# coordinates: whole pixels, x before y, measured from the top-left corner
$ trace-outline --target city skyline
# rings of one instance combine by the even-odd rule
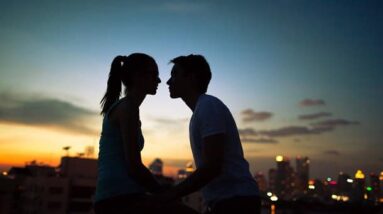
[[[0,10],[0,101],[0,167],[21,166],[27,161],[36,160],[55,166],[64,152],[63,147],[70,146],[73,154],[84,151],[86,146],[94,146],[96,155],[101,124],[99,103],[105,91],[110,63],[115,55],[143,52],[154,57],[157,61],[162,82],[156,95],[147,97],[140,110],[145,143],[142,154],[146,164],[158,156],[174,168],[192,159],[188,136],[188,122],[192,112],[179,100],[173,100],[169,98],[166,82],[170,76],[170,60],[178,55],[203,54],[212,67],[213,77],[207,92],[222,99],[229,107],[236,121],[241,135],[244,152],[252,171],[264,171],[272,166],[275,155],[292,156],[309,156],[316,177],[327,174],[335,176],[340,170],[352,174],[359,168],[369,173],[382,171],[383,107],[383,63],[381,59],[383,55],[383,7],[381,1],[296,1],[241,1],[237,2],[223,1],[126,1],[58,2],[45,1],[33,2],[6,2]]]

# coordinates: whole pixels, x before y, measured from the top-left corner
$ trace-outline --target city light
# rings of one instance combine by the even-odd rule
[[[276,161],[279,162],[283,161],[284,157],[283,159],[283,156],[279,155],[277,156],[276,157]]]
[[[383,181],[383,170],[380,174],[379,179],[381,181]]]
[[[338,195],[332,194],[331,197],[333,200],[346,202],[349,201],[349,197],[344,195]]]
[[[347,179],[348,184],[349,183],[353,183],[353,179],[349,179],[351,178]]]
[[[369,186],[367,187],[366,188],[367,191],[372,191],[372,187]]]
[[[277,201],[278,199],[279,198],[275,195],[274,195],[270,197],[270,200],[273,201]]]
[[[273,194],[271,192],[267,192],[267,196],[271,197]]]
[[[309,180],[308,184],[310,185],[314,185],[315,183],[315,181],[313,180]]]
[[[358,179],[364,179],[365,177],[364,173],[360,170],[357,170],[356,175],[355,173],[355,178]]]
[[[3,176],[7,176],[9,174],[5,171],[3,172],[2,173]]]
[[[313,185],[309,185],[308,188],[313,190],[314,188],[315,190],[315,186]]]
[[[326,180],[328,181],[328,182],[332,180],[329,176]]]

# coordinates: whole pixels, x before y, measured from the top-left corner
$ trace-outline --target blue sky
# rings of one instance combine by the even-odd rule
[[[166,84],[171,66],[169,60],[179,55],[194,53],[205,55],[210,64],[214,75],[208,93],[218,96],[229,106],[241,130],[253,130],[252,134],[243,135],[245,153],[252,164],[252,170],[265,170],[272,166],[274,155],[283,154],[293,158],[298,155],[311,157],[316,175],[321,175],[324,170],[333,175],[340,170],[353,174],[357,168],[363,168],[367,171],[380,171],[382,166],[383,94],[383,40],[383,3],[378,1],[136,1],[4,1],[0,10],[0,94],[3,101],[0,107],[0,123],[10,129],[15,126],[35,127],[58,134],[86,137],[81,144],[71,138],[72,142],[58,142],[56,147],[50,141],[41,153],[49,153],[63,145],[69,144],[78,150],[82,147],[97,141],[100,124],[98,103],[104,92],[110,63],[115,55],[142,52],[153,55],[159,66],[162,83],[156,96],[148,97],[141,110],[147,144],[143,154],[148,158],[191,159],[191,153],[188,147],[187,121],[191,113],[180,100],[171,100],[168,96]],[[11,139],[0,132],[0,148],[13,152],[4,139]],[[332,163],[333,169],[320,169],[322,163]],[[303,120],[298,116],[315,114],[315,118]],[[25,138],[20,145],[30,146]],[[175,154],[169,154],[167,150],[173,150]],[[32,153],[27,150],[18,153]]]

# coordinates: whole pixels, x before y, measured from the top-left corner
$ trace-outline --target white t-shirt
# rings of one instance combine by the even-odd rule
[[[223,133],[225,134],[224,147],[224,161],[222,170],[222,174],[214,179],[204,187],[201,189],[204,197],[205,203],[214,203],[220,200],[237,196],[242,196],[259,195],[258,185],[251,175],[248,162],[245,160],[241,144],[237,127],[234,119],[229,110],[222,101],[215,97],[210,95],[202,94],[198,99],[197,103],[189,124],[190,141],[194,159],[197,168],[203,166],[202,154],[201,156],[203,139],[208,136]]]

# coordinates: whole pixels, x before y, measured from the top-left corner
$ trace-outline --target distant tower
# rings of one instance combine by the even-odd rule
[[[375,174],[376,173],[371,173],[370,176],[370,186],[368,187],[367,188],[369,195],[369,199],[377,203],[379,202],[380,190],[380,186],[379,175]]]
[[[297,185],[298,189],[302,192],[306,191],[307,189],[309,178],[309,167],[310,161],[308,157],[303,157],[298,156],[296,159],[296,171],[298,184]]]
[[[293,190],[293,176],[294,172],[291,166],[290,165],[290,161],[288,158],[278,155],[280,156],[276,156],[277,169],[276,172],[276,192],[278,197],[281,196],[281,198],[287,199],[287,197],[291,197],[291,193]]]
[[[354,181],[348,174],[341,172],[340,172],[338,176],[337,185],[337,191],[336,191],[338,195],[350,196],[352,191],[352,185]]]
[[[69,146],[62,147],[64,148],[62,149],[66,151],[66,157],[69,157],[69,151],[71,147],[70,146]]]
[[[365,197],[365,177],[364,173],[360,170],[357,170],[356,174],[355,172],[354,192],[354,199],[358,201],[362,201]]]
[[[381,203],[383,203],[383,171],[381,171],[379,177],[380,192],[379,201]]]
[[[153,174],[158,176],[159,174],[159,176],[163,175],[163,161],[161,159],[157,158],[149,165],[149,169],[152,173]]]
[[[270,170],[269,168],[268,176],[269,180],[268,186],[269,188],[267,189],[273,193],[276,193],[276,184],[277,180],[276,175],[277,175],[276,173],[276,169],[272,168]]]
[[[85,149],[85,157],[89,158],[93,158],[94,156],[94,146],[86,146]]]

